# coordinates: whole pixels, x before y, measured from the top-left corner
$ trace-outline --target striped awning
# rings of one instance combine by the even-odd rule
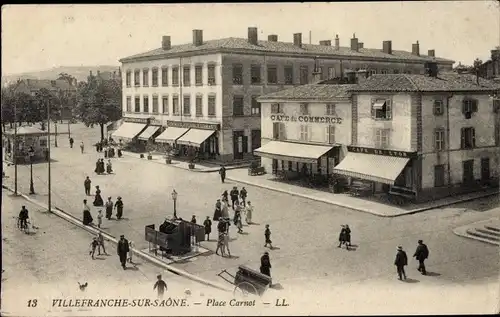
[[[208,130],[196,129],[191,128],[191,129],[177,140],[177,143],[180,144],[198,147],[216,131],[212,130]]]
[[[148,140],[160,129],[160,126],[149,126],[139,135],[138,139],[141,140],[147,141]]]
[[[169,127],[155,139],[156,142],[163,143],[173,143],[188,131],[190,129],[186,128],[173,127]]]
[[[145,129],[146,125],[144,124],[134,123],[128,122],[124,122],[117,130],[112,133],[112,137],[116,139],[132,139],[136,137]]]
[[[277,141],[272,141],[259,148],[254,150],[254,154],[258,156],[280,160],[284,160],[305,163],[316,163],[319,158],[333,148],[332,146],[326,146],[307,144]]]
[[[371,181],[393,185],[395,181],[410,160],[409,158],[358,153],[350,152],[333,170],[334,173],[350,177],[358,178]]]

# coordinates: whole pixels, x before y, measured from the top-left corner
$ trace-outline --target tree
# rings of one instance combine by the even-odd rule
[[[120,119],[122,114],[121,99],[121,82],[113,80],[101,80],[91,75],[88,82],[81,82],[78,87],[77,98],[77,104],[75,108],[75,113],[78,118],[88,126],[93,124],[97,124],[100,126],[101,134],[101,140],[104,140],[104,125],[106,124]]]
[[[476,58],[473,63],[473,70],[476,76],[476,84],[479,85],[479,81],[480,67],[483,63],[481,59]]]
[[[61,80],[65,80],[71,85],[75,84],[74,83],[75,77],[69,74],[62,72],[64,73],[60,73],[58,78],[56,79]]]
[[[34,122],[41,122],[42,130],[46,129],[45,128],[44,121],[48,119],[52,120],[56,120],[60,115],[60,105],[58,100],[55,94],[48,90],[43,88],[36,92],[34,99],[32,115],[35,120]],[[49,119],[47,112],[49,106],[50,106],[50,110]]]

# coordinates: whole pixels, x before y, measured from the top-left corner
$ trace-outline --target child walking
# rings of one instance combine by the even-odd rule
[[[101,228],[103,215],[102,214],[102,210],[99,210],[98,213],[97,218],[98,222],[97,224],[98,228]]]
[[[270,249],[273,249],[272,242],[270,238],[271,234],[271,232],[269,228],[269,224],[266,224],[265,235],[265,243],[264,247],[268,247],[266,246],[269,245]]]

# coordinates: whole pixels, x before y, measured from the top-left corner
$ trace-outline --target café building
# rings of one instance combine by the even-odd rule
[[[141,118],[125,117],[122,124],[111,134],[112,138],[121,145],[130,149],[137,151],[152,150],[155,146],[154,138],[160,134],[164,129],[161,124],[154,117],[146,118]]]
[[[351,108],[348,89],[351,85],[310,84],[262,96],[257,100],[261,102],[262,116],[261,120],[262,132],[261,147],[254,150],[254,155],[261,157],[261,164],[265,169],[267,173],[272,173],[281,178],[291,179],[307,179],[317,183],[327,183],[329,178],[333,173],[333,169],[343,158],[347,152],[345,145],[350,141],[351,125]]]

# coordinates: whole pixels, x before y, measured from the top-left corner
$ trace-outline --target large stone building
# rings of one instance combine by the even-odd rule
[[[479,68],[479,75],[482,77],[489,79],[500,78],[500,46],[499,48],[492,50],[491,51],[491,59],[483,63]]]
[[[312,82],[313,68],[324,78],[340,77],[346,69],[366,69],[371,73],[424,73],[424,62],[435,61],[441,69],[451,69],[453,61],[435,57],[435,50],[429,50],[427,55],[420,54],[419,42],[413,44],[410,51],[392,50],[392,41],[384,41],[379,48],[365,48],[359,39],[353,36],[348,47],[340,46],[338,35],[333,46],[331,41],[322,41],[317,45],[303,43],[301,33],[293,34],[293,42],[279,42],[277,35],[269,35],[267,41],[258,40],[258,28],[248,28],[248,38],[229,38],[205,41],[202,30],[194,30],[192,44],[172,45],[170,36],[163,36],[161,48],[121,59],[123,75],[123,100],[125,121],[129,121],[130,135],[134,139],[142,131],[137,124],[167,126],[166,134],[156,140],[175,143],[182,137],[180,144],[199,146],[216,154],[217,160],[230,161],[251,157],[253,149],[260,147],[261,133],[261,110],[256,98],[261,95]],[[136,124],[134,129],[131,120]]]
[[[268,172],[286,171],[292,174],[324,175],[345,177],[351,185],[353,181],[368,184],[372,193],[387,193],[420,201],[427,200],[498,184],[500,160],[500,100],[496,97],[500,89],[499,83],[480,78],[478,86],[475,76],[470,74],[438,73],[434,70],[428,75],[403,74],[359,76],[357,85],[334,85],[321,83],[294,88],[263,96],[258,100],[262,102],[262,147],[255,150],[256,155],[262,156],[262,164]]]

